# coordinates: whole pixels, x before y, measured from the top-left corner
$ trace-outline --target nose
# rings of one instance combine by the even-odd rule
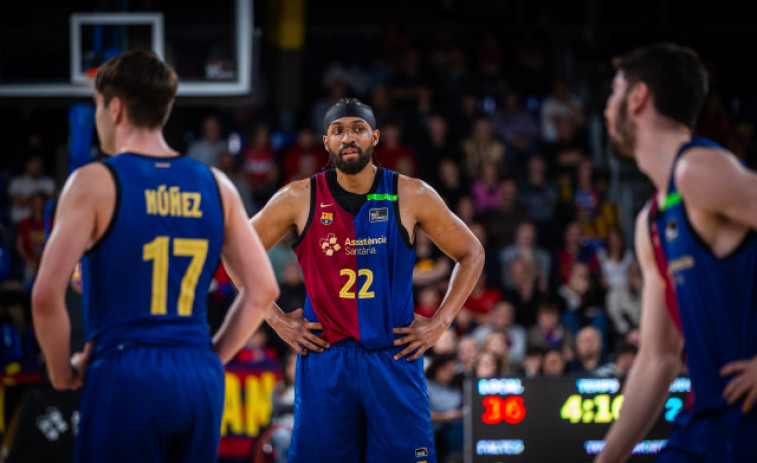
[[[355,140],[356,136],[355,132],[348,128],[343,131],[342,142],[344,144],[349,144],[351,143]]]

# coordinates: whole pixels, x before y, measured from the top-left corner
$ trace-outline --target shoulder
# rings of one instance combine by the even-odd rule
[[[114,184],[113,176],[110,169],[105,162],[92,162],[76,169],[69,177],[63,190],[76,190],[80,189],[87,190],[94,190]]]
[[[397,174],[398,189],[398,193],[404,196],[409,196],[413,197],[421,195],[422,196],[432,196],[436,195],[436,191],[428,184],[422,180],[417,178],[411,177],[401,174]]]
[[[680,189],[695,189],[701,186],[713,178],[713,172],[722,173],[734,169],[744,169],[737,157],[728,151],[713,147],[700,146],[689,149],[680,159],[677,163],[675,169],[674,176],[676,184]]]

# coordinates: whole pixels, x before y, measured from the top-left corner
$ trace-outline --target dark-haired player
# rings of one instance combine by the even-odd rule
[[[692,410],[681,414],[659,462],[757,462],[757,413],[754,407],[757,396],[757,284],[757,175],[743,167],[734,155],[711,141],[692,137],[692,129],[708,90],[708,75],[695,52],[669,43],[634,50],[613,61],[617,71],[605,112],[610,139],[616,151],[632,157],[657,188],[654,199],[640,212],[636,225],[636,246],[644,277],[640,349],[624,388],[625,400],[621,415],[608,433],[606,446],[596,462],[618,462],[627,459],[635,443],[642,439],[662,410],[671,380],[678,374],[684,341],[694,397]]]
[[[188,157],[181,157],[165,143],[161,130],[170,112],[177,86],[176,73],[151,52],[129,51],[102,64],[95,79],[96,125],[103,151],[113,157],[77,169],[66,182],[58,204],[54,228],[44,253],[33,293],[34,324],[55,389],[72,389],[84,384],[76,449],[76,462],[209,462],[217,460],[224,395],[223,362],[228,362],[259,325],[278,292],[272,269],[258,238],[249,223],[237,191],[224,175]],[[207,288],[221,256],[245,284],[214,340],[208,334],[206,308]],[[64,293],[72,270],[81,257],[86,349],[70,358],[70,325],[64,302]]]
[[[449,209],[434,190],[421,181],[386,170],[373,164],[374,148],[380,139],[372,109],[354,99],[342,99],[329,109],[324,119],[324,145],[335,168],[287,185],[251,220],[265,247],[271,249],[291,228],[298,234],[294,249],[304,272],[307,296],[304,308],[286,315],[273,305],[266,318],[279,335],[299,351],[296,380],[295,421],[289,462],[436,462],[421,354],[435,343],[448,326],[475,285],[483,266],[483,249],[474,235]],[[412,276],[415,259],[416,230],[421,229],[456,263],[445,299],[432,319],[413,315]],[[323,330],[319,337],[311,330]]]

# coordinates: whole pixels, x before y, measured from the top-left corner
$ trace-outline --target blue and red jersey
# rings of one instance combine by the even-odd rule
[[[748,231],[740,244],[727,256],[717,257],[689,222],[684,202],[677,190],[672,174],[664,204],[657,204],[655,200],[650,211],[650,223],[657,262],[664,274],[667,304],[672,318],[684,335],[689,372],[695,396],[694,411],[703,411],[723,408],[728,405],[721,395],[731,378],[720,376],[720,369],[729,362],[751,358],[757,354],[757,249],[754,230]],[[701,146],[723,149],[707,139],[696,138],[679,148],[675,163],[691,148]]]
[[[413,321],[414,311],[412,292],[412,279],[416,248],[409,242],[408,234],[399,219],[398,174],[379,167],[376,172],[376,178],[368,194],[361,198],[362,205],[351,212],[345,197],[351,194],[341,189],[336,181],[336,173],[333,169],[311,177],[311,194],[309,218],[302,233],[293,246],[304,273],[307,293],[304,309],[305,319],[322,323],[325,339],[331,343],[350,338],[357,340],[366,348],[373,349],[393,346],[393,328],[409,325]]]

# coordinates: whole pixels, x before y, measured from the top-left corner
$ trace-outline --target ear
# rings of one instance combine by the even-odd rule
[[[646,83],[639,81],[634,84],[629,93],[627,100],[628,113],[632,115],[637,115],[643,111],[651,101],[652,95],[648,86]]]
[[[113,97],[109,103],[108,108],[109,113],[114,124],[120,123],[124,115],[124,108],[123,101],[118,97]]]
[[[324,147],[328,153],[329,150],[327,140],[327,135],[324,134],[322,138]]]
[[[375,129],[372,134],[372,146],[375,147],[376,147],[379,142],[380,136],[380,131],[377,129]]]

